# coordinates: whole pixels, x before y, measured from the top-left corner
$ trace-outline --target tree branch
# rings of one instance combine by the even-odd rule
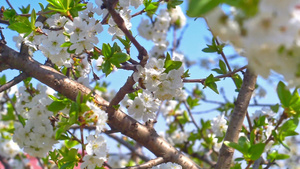
[[[27,78],[27,75],[24,73],[22,73],[20,74],[10,81],[5,84],[1,86],[0,87],[0,93],[19,83],[23,80]]]
[[[136,149],[130,144],[122,139],[118,137],[114,134],[108,134],[106,135],[112,138],[118,142],[123,145],[127,148],[133,153],[135,154],[144,161],[150,161],[150,159],[144,155],[136,151]]]
[[[221,75],[217,76],[215,76],[215,78],[219,78],[232,77],[233,74],[234,76],[234,74],[243,70],[247,68],[247,66],[244,66],[240,68],[231,72],[229,72],[226,74]],[[206,78],[204,79],[183,79],[183,82],[186,83],[200,83],[204,84],[204,83],[206,79]]]
[[[252,94],[255,88],[256,81],[257,75],[253,74],[248,68],[247,70],[244,77],[243,83],[237,98],[233,112],[231,116],[227,131],[225,136],[224,141],[237,142],[238,140],[239,134],[242,127],[243,123],[251,97]],[[220,150],[219,158],[215,169],[229,169],[230,167],[234,151],[234,149],[226,146],[223,144]]]
[[[114,8],[116,3],[119,1],[117,0],[103,0],[103,1],[106,5],[107,8],[113,19],[117,25],[123,32],[134,45],[137,49],[139,53],[138,59],[140,60],[140,64],[143,66],[147,63],[148,57],[148,56],[147,52],[143,46],[139,44],[139,43],[130,32],[127,28],[126,29],[125,23],[122,17],[116,12]]]
[[[143,164],[136,166],[130,167],[126,167],[126,169],[147,169],[160,164],[164,162],[165,162],[163,158],[159,157],[158,158],[151,160]]]
[[[107,111],[109,119],[108,124],[111,128],[120,130],[121,133],[135,140],[148,149],[158,157],[163,157],[164,160],[176,163],[180,165],[185,169],[199,169],[200,167],[187,157],[180,153],[177,149],[172,146],[161,137],[157,133],[154,129],[141,124],[134,119],[119,110],[114,110],[110,109],[110,111]],[[0,44],[0,63],[9,65],[13,69],[21,70],[29,76],[33,77],[70,99],[75,101],[77,96],[79,92],[83,95],[91,94],[91,90],[83,85],[76,82],[70,79],[61,73],[50,67],[39,63],[29,56],[24,57],[19,57],[20,53],[15,51],[4,44]],[[94,101],[98,106],[103,108],[107,107],[109,103],[100,96],[96,94],[93,94]]]

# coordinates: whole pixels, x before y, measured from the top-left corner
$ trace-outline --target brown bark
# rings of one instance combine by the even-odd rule
[[[238,96],[228,127],[224,140],[225,141],[235,142],[235,144],[238,140],[240,131],[242,127],[243,123],[251,97],[255,87],[257,75],[253,74],[248,68],[246,72],[246,74],[245,72],[243,83],[239,93]],[[223,144],[221,148],[218,161],[215,168],[218,169],[229,169],[231,164],[234,151],[234,149],[227,146]]]
[[[107,111],[109,118],[108,123],[111,128],[116,129],[126,136],[130,137],[141,144],[147,148],[158,157],[163,157],[165,161],[170,161],[181,165],[185,169],[198,169],[199,167],[190,159],[182,154],[173,147],[162,138],[158,136],[157,132],[150,126],[143,125],[138,122],[121,111],[120,110],[116,111],[110,107]],[[75,100],[79,92],[85,95],[89,94],[91,91],[90,89],[70,79],[54,69],[48,66],[43,65],[39,63],[29,56],[23,56],[21,57],[19,53],[10,48],[4,44],[0,44],[0,65],[9,65],[10,68],[20,70],[28,76],[33,77],[48,86],[72,100]],[[108,107],[109,103],[97,94],[93,95],[96,103],[100,106]]]

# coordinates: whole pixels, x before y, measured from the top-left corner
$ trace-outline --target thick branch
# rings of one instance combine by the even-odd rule
[[[247,108],[249,104],[251,97],[252,94],[255,88],[256,81],[257,75],[253,74],[248,68],[245,74],[242,86],[238,95],[237,101],[236,101],[234,110],[233,111],[224,140],[225,141],[235,142],[235,144],[238,140],[239,134],[242,127],[245,116],[247,112]],[[223,144],[221,148],[219,158],[216,167],[216,169],[229,169],[230,167],[234,151],[234,149],[226,146]]]
[[[199,167],[190,159],[182,154],[162,138],[158,135],[154,129],[141,124],[135,120],[119,110],[116,110],[107,112],[109,117],[108,125],[112,128],[120,130],[121,133],[133,139],[141,144],[147,148],[158,157],[163,157],[165,161],[170,161],[176,163],[180,165],[185,169],[198,169]],[[52,88],[70,99],[75,100],[80,91],[83,95],[88,95],[91,91],[90,89],[70,79],[64,75],[52,68],[48,66],[43,65],[39,63],[34,60],[30,56],[24,57],[19,57],[19,53],[8,47],[4,44],[0,44],[0,63],[9,65],[13,69],[17,69],[22,71],[28,75],[35,78],[41,82]],[[96,94],[93,96],[96,103],[100,106],[106,107],[110,104],[101,97]]]

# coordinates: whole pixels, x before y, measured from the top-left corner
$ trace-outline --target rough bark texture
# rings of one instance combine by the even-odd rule
[[[159,137],[155,130],[150,126],[143,125],[119,110],[117,111],[109,107],[106,112],[108,113],[109,119],[108,123],[111,128],[116,129],[125,135],[135,140],[147,148],[158,157],[163,157],[165,161],[169,161],[174,162],[181,165],[185,169],[196,169],[200,168],[192,160],[185,156],[164,140],[163,138]],[[75,100],[78,93],[80,92],[86,95],[92,91],[90,89],[70,79],[54,69],[48,66],[43,65],[39,63],[32,58],[28,56],[21,55],[17,52],[7,46],[3,44],[0,44],[0,65],[8,65],[12,69],[16,69],[24,72],[27,76],[36,78],[36,79],[72,100]],[[109,103],[98,95],[94,95],[95,102],[100,106],[108,107]]]
[[[252,94],[255,88],[256,80],[257,76],[254,74],[248,69],[247,68],[246,74],[245,72],[243,83],[239,93],[238,96],[237,100],[235,104],[235,107],[232,114],[224,140],[224,141],[237,142],[238,140],[239,134],[242,127],[243,123],[247,110]],[[229,169],[231,164],[234,151],[234,149],[227,146],[223,144],[221,148],[219,158],[215,168],[218,169]]]

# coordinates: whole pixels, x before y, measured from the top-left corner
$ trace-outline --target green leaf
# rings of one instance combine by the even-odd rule
[[[59,154],[57,150],[53,150],[55,151],[49,151],[49,155],[51,159],[51,160],[56,161],[58,160]]]
[[[33,8],[31,15],[31,29],[34,30],[35,30],[36,14],[36,13],[34,9]]]
[[[290,158],[290,156],[286,154],[279,154],[277,150],[275,151],[275,150],[270,153],[268,153],[267,159],[272,161],[277,160],[281,160]]]
[[[66,104],[61,101],[53,101],[50,105],[49,104],[47,108],[49,111],[56,112],[54,113],[61,111],[59,110],[63,110],[66,106]]]
[[[11,103],[7,103],[6,106],[7,106],[7,110],[6,114],[2,114],[1,116],[3,121],[6,121],[15,120],[15,117],[13,105]]]
[[[247,153],[247,149],[243,149],[245,148],[236,143],[227,141],[224,141],[224,144],[229,147],[233,148],[237,150],[243,154],[246,154]]]
[[[6,76],[4,74],[0,79],[0,85],[4,85],[6,82]]]
[[[69,149],[79,144],[78,141],[72,140],[65,140],[64,142],[66,147]]]
[[[185,112],[183,114],[176,117],[177,119],[177,121],[178,119],[181,125],[182,123],[182,125],[187,123],[188,121],[189,123],[189,117],[187,111],[183,111]]]
[[[30,4],[28,4],[27,7],[21,6],[23,7],[19,8],[23,15],[24,14],[28,14],[30,10]]]
[[[74,43],[69,42],[65,42],[59,47],[69,47]]]
[[[261,116],[257,119],[259,120],[254,120],[255,126],[256,127],[265,127],[263,126],[267,125],[265,121],[266,117],[267,116]]]
[[[102,72],[105,73],[106,77],[107,76],[112,72],[113,68],[111,65],[112,64],[108,61],[106,61],[102,64],[101,68],[102,66]]]
[[[60,0],[47,0],[47,2],[55,8],[63,8],[63,7]]]
[[[91,110],[89,106],[86,105],[86,103],[81,103],[80,106],[80,112],[85,112]]]
[[[145,9],[144,9],[150,17],[151,16],[156,12],[156,11],[159,5],[159,2],[152,2],[150,1],[152,0],[148,1],[149,2],[151,3],[144,3],[145,5]]]
[[[241,157],[239,158],[237,158],[233,161],[242,161],[246,158]],[[230,169],[232,169],[231,167]]]
[[[280,127],[279,132],[281,134],[284,136],[292,136],[298,134],[295,131],[299,123],[299,122],[298,118],[294,118],[292,119],[291,119],[287,121]]]
[[[226,74],[227,72],[226,64],[221,60],[219,60],[219,65],[220,69],[222,72],[222,74]]]
[[[211,11],[220,4],[224,2],[224,0],[190,0],[187,12],[187,15],[191,17],[201,17],[205,14]]]
[[[280,81],[277,86],[277,93],[281,103],[283,106],[284,107],[289,107],[290,105],[291,96],[292,96],[290,92],[287,88],[284,83]]]
[[[121,52],[121,48],[119,46],[115,41],[112,47],[111,48],[112,53],[111,51],[112,54],[119,52]]]
[[[42,3],[38,3],[41,9],[41,11],[44,11],[45,9],[44,5]]]
[[[126,36],[125,40],[117,36],[118,40],[125,46],[125,49],[129,49],[131,45],[131,42]]]
[[[187,99],[187,104],[189,105],[190,109],[192,109],[196,106],[201,105],[197,102],[199,102],[199,99],[195,98],[196,99],[192,99],[192,98],[190,95]]]
[[[243,79],[239,76],[241,75],[235,74],[231,77],[234,79],[234,82],[237,89],[236,91],[239,91],[242,85],[243,81]]]
[[[69,139],[67,136],[66,132],[65,134],[66,130],[68,130],[71,125],[62,125],[64,126],[60,126],[56,132],[55,135],[55,139],[58,140],[64,140]]]
[[[300,114],[300,97],[298,92],[296,88],[292,95],[290,102],[290,106],[292,110],[291,112],[292,114],[296,114],[298,118]]]
[[[278,112],[279,108],[279,104],[275,104],[277,105],[270,106],[271,110],[274,112]]]
[[[254,161],[260,158],[261,154],[264,152],[265,144],[266,143],[260,143],[252,145],[251,146],[249,149],[248,154],[250,159]]]
[[[219,94],[216,83],[215,82],[220,80],[216,78],[214,78],[214,77],[211,73],[206,79],[204,83],[204,85],[203,89],[207,87],[208,87],[218,94]]]
[[[31,24],[28,19],[28,18],[20,16],[17,16],[16,21],[10,24],[8,27],[9,28],[18,32],[19,33],[23,33],[30,34],[32,30]]]
[[[176,8],[176,6],[181,4],[184,2],[180,0],[169,0],[167,1],[168,3],[167,2],[167,7],[168,9],[172,8]]]
[[[110,45],[103,43],[102,48],[102,53],[105,58],[107,58],[111,57],[112,53]]]
[[[203,52],[207,53],[211,53],[218,52],[218,48],[217,50],[216,46],[211,45],[207,45],[207,48],[202,49]]]
[[[14,20],[14,19],[17,15],[16,11],[13,9],[8,9],[4,11],[3,14],[3,19],[5,20],[9,20],[10,22]]]
[[[22,125],[24,128],[26,124],[25,121],[25,120],[21,115],[17,115],[19,121]]]
[[[169,53],[167,53],[167,56],[165,60],[164,66],[165,70],[164,73],[170,73],[168,72],[174,69],[178,70],[181,66],[182,64],[182,62],[180,61],[175,61],[171,60]]]
[[[130,56],[128,54],[119,52],[120,53],[114,53],[110,59],[109,60],[112,64],[118,67],[120,67],[120,63],[123,63],[129,60],[130,58]]]
[[[189,69],[187,70],[186,70],[182,76],[182,78],[190,77]]]

